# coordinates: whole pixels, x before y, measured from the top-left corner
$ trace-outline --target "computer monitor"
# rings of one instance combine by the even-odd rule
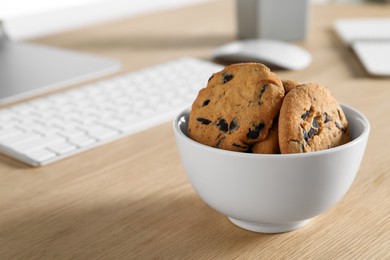
[[[75,83],[105,75],[117,71],[120,67],[120,62],[106,57],[100,57],[95,55],[28,43],[26,40],[35,37],[58,32],[109,20],[122,18],[128,16],[152,11],[175,7],[187,4],[205,1],[203,0],[162,0],[150,1],[128,0],[64,0],[60,1],[42,0],[15,0],[9,1],[0,0],[0,104],[3,104],[42,93],[50,89],[63,87]]]

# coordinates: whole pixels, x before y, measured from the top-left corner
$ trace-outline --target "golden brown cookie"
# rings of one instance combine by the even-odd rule
[[[228,66],[223,70],[217,73],[213,74],[209,80],[207,87],[201,90],[193,104],[190,116],[188,129],[190,138],[203,144],[227,150],[249,152],[253,144],[266,139],[274,119],[278,115],[284,96],[284,89],[281,81],[277,75],[273,73],[264,65],[257,63],[241,63]]]
[[[279,131],[279,144],[281,153],[300,153],[323,150],[347,143],[350,139],[347,120],[340,105],[327,88],[314,83],[295,86],[285,97],[280,111],[278,133]]]

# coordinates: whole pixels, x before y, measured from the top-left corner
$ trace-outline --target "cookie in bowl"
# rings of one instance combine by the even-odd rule
[[[266,140],[274,120],[278,116],[284,96],[284,88],[280,78],[267,67],[258,63],[241,63],[228,66],[223,70],[212,75],[208,82],[207,86],[200,91],[192,106],[189,122],[188,131],[190,138],[200,143],[210,146],[226,150],[245,152],[251,152],[252,146],[256,143]]]
[[[348,122],[342,108],[338,102],[327,88],[315,83],[310,83],[297,86],[290,90],[285,97],[280,111],[278,133],[279,131],[279,144],[281,153],[303,153],[323,150],[342,145],[350,141]]]

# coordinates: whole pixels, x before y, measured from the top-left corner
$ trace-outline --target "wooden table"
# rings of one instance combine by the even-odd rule
[[[45,167],[31,168],[4,156],[0,156],[0,259],[222,259],[390,259],[390,115],[390,78],[369,78],[352,52],[342,45],[332,30],[333,20],[342,17],[389,16],[389,5],[356,6],[320,5],[312,7],[309,37],[303,42],[297,43],[309,50],[313,56],[313,64],[308,68],[299,72],[278,71],[282,78],[319,82],[329,87],[338,100],[359,109],[369,118],[372,128],[366,153],[354,183],[342,201],[298,230],[281,234],[262,234],[246,231],[231,224],[224,216],[210,208],[198,198],[185,176],[175,144],[170,122],[149,130],[103,146]],[[124,64],[123,72],[145,67],[182,56],[191,56],[207,59],[215,48],[235,38],[234,1],[220,1],[122,20],[39,39],[35,42],[100,54],[121,60]]]

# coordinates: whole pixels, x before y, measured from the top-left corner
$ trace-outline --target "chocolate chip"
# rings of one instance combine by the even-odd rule
[[[239,123],[237,119],[236,118],[232,120],[229,125],[229,132],[232,132],[239,128]]]
[[[310,110],[306,110],[306,112],[305,113],[301,115],[301,118],[304,120],[309,116],[310,112]]]
[[[347,132],[347,129],[343,127],[342,128],[338,122],[335,122],[335,126],[340,130],[345,133]]]
[[[269,84],[267,83],[263,85],[260,91],[259,98],[259,103],[260,105],[261,101],[262,96],[267,88],[269,87]]]
[[[325,118],[324,123],[330,122],[332,120],[331,116],[330,116],[325,112],[324,111],[324,116]]]
[[[304,144],[301,144],[301,149],[303,153],[305,152],[305,148]]]
[[[254,130],[249,129],[249,131],[247,135],[247,137],[251,139],[255,139],[259,137],[259,132],[258,132]]]
[[[226,73],[224,73],[222,74],[223,78],[223,84],[224,84],[233,79],[234,76],[232,74]]]
[[[313,128],[311,128],[308,133],[308,137],[311,138],[319,132],[315,129]]]
[[[318,131],[318,130],[314,128],[310,128],[309,132],[305,132],[307,131],[303,128],[302,129],[302,133],[304,138],[306,142],[310,139],[319,132]]]
[[[261,90],[260,92],[261,96],[269,86],[269,84],[267,83],[263,85]]]
[[[314,118],[313,120],[313,124],[312,122],[313,127],[318,128],[319,128],[319,124],[317,118]]]
[[[302,128],[302,133],[304,138],[306,142],[310,139],[309,138],[308,134],[304,128]]]
[[[209,83],[210,81],[214,76],[216,74],[212,74],[212,75],[208,80]]]
[[[256,131],[260,132],[265,126],[263,123],[259,123],[261,124],[258,124],[255,128]]]
[[[206,100],[204,100],[202,105],[203,107],[208,105],[210,102],[210,100],[208,99]]]
[[[203,118],[196,118],[198,119],[196,120],[202,124],[207,125],[211,123],[211,121],[207,119]]]
[[[217,123],[217,128],[218,126],[219,130],[225,133],[227,133],[229,128],[228,124],[225,119],[221,118],[223,119],[219,119]]]
[[[251,139],[255,139],[259,137],[260,133],[260,131],[266,126],[262,123],[261,123],[256,126],[255,127],[252,131],[252,129],[249,129],[249,131],[247,135],[248,138]]]

